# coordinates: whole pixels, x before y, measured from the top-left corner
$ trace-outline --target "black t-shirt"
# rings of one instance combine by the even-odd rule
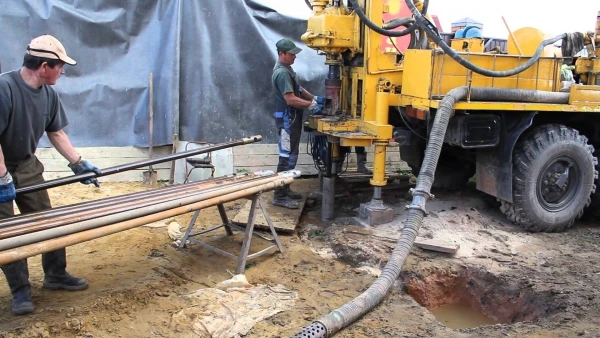
[[[0,143],[6,162],[16,162],[29,158],[35,153],[40,139],[44,132],[54,132],[59,131],[68,125],[68,120],[61,102],[57,93],[51,86],[44,85],[39,88],[32,88],[23,81],[18,69],[0,75]]]

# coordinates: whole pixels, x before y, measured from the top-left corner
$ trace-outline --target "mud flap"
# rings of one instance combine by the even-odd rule
[[[497,113],[501,118],[500,142],[495,148],[483,148],[477,149],[476,171],[477,183],[477,189],[507,202],[513,203],[512,188],[512,156],[514,147],[521,134],[532,125],[533,119],[537,112],[510,113],[502,112]]]

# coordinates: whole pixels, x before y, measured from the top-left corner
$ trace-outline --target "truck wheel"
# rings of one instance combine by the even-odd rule
[[[592,193],[591,198],[591,203],[586,209],[583,216],[582,215],[582,220],[589,221],[596,221],[600,220],[600,190],[596,188],[596,191]],[[600,156],[600,149],[596,147],[594,154],[595,158]],[[600,169],[600,165],[596,164],[596,170],[599,171]]]
[[[501,209],[510,221],[532,232],[557,232],[571,227],[576,219],[581,217],[585,207],[589,205],[591,200],[590,196],[595,189],[594,181],[598,175],[595,169],[597,159],[593,156],[594,148],[587,143],[588,139],[576,130],[563,125],[549,124],[537,127],[521,137],[513,152],[513,204],[501,200]]]

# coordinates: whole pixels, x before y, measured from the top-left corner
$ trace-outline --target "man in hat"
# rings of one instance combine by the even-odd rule
[[[281,39],[276,44],[278,59],[274,67],[272,77],[272,84],[274,89],[275,103],[275,118],[279,136],[279,160],[277,168],[277,172],[293,170],[297,163],[303,119],[303,109],[309,109],[314,115],[322,112],[325,102],[325,97],[315,96],[299,85],[296,74],[291,66],[294,62],[297,54],[301,51],[290,39]],[[296,200],[303,198],[300,194],[291,190],[289,185],[275,189],[273,204],[290,209],[296,209],[300,206]]]
[[[99,169],[82,159],[63,130],[69,123],[58,94],[52,87],[64,72],[64,64],[75,65],[76,61],[68,56],[62,44],[51,35],[42,35],[32,40],[27,48],[22,68],[0,75],[0,219],[14,216],[13,200],[22,214],[36,212],[52,208],[49,197],[46,190],[16,195],[15,188],[42,183],[44,167],[34,154],[40,139],[45,131],[50,142],[67,161],[69,166],[75,174],[88,172],[101,173]],[[72,291],[85,290],[89,283],[84,279],[71,276],[66,270],[66,253],[65,248],[42,254],[42,264],[45,276],[43,287],[49,289],[62,289]],[[34,309],[31,297],[27,260],[21,260],[1,267],[7,279],[12,295],[12,312],[17,315],[32,313]],[[85,184],[99,185],[95,177],[81,181]]]

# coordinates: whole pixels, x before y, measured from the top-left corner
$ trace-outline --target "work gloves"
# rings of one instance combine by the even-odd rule
[[[98,175],[101,175],[101,170],[88,162],[89,161],[83,160],[80,157],[78,161],[72,164],[68,165],[75,174],[80,174],[88,172],[93,172]],[[96,178],[87,178],[83,180],[82,179],[81,183],[86,184],[93,184],[97,187],[100,187],[99,183]]]
[[[7,170],[7,174],[0,178],[0,203],[10,202],[14,200],[16,196],[16,191],[12,177]]]
[[[318,115],[322,114],[325,105],[326,99],[325,97],[318,96],[314,96],[312,101],[308,108],[311,113],[311,115]]]

